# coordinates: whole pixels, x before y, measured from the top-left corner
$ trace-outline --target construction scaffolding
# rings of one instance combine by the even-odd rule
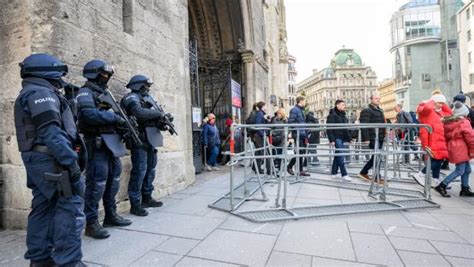
[[[223,152],[230,156],[229,192],[209,204],[209,207],[228,212],[254,222],[266,222],[326,216],[424,208],[436,208],[440,205],[431,200],[431,159],[418,143],[405,139],[399,140],[381,137],[391,131],[407,131],[425,128],[431,136],[431,129],[428,125],[410,124],[285,124],[243,125],[234,124],[231,129],[230,151]],[[289,187],[299,183],[367,192],[372,202],[352,203],[298,207],[288,207],[287,202]],[[359,183],[302,176],[300,164],[307,162],[308,171],[314,173],[330,174],[330,166],[335,156],[345,157],[348,165],[348,174],[353,176],[358,174],[349,170],[358,167],[369,157],[374,157],[371,183]],[[349,129],[359,132],[357,142],[348,143],[344,148],[336,148],[330,143],[300,146],[300,136],[306,131],[325,131],[338,129]],[[278,185],[273,207],[265,209],[241,210],[241,206],[248,201],[269,201],[264,186],[269,183]],[[410,176],[414,172],[418,172],[426,166],[425,183],[422,191],[401,188],[393,186],[398,183],[414,183]],[[360,138],[360,130],[375,130],[374,148],[370,149]],[[239,153],[234,153],[234,132],[243,133],[244,149]],[[279,146],[272,145],[272,136],[279,131],[283,134],[283,144]],[[243,163],[243,182],[236,184],[236,168]],[[294,176],[287,173],[287,167],[292,158],[296,160]],[[258,132],[262,134],[263,142],[255,142],[250,134],[254,135]],[[410,155],[414,155],[417,160],[413,165]],[[294,140],[293,145],[289,143],[290,138]]]

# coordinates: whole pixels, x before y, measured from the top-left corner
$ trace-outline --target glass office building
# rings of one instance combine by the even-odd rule
[[[440,31],[441,27],[439,6],[436,1],[422,1],[427,3],[422,5],[408,4],[402,6],[398,12],[394,14],[391,21],[392,33],[392,48],[407,42],[419,41],[425,39],[436,38],[440,39]],[[434,2],[434,4],[428,4]]]
[[[439,55],[440,52],[439,43],[441,39],[441,25],[439,0],[413,0],[400,7],[398,11],[394,13],[391,19],[391,46],[393,78],[395,82],[395,91],[397,98],[397,102],[403,104],[406,110],[414,110],[418,102],[431,93],[431,89],[436,86],[433,77],[439,74],[436,65],[440,63],[440,58],[433,55]],[[426,93],[420,90],[408,90],[412,88],[415,89],[425,89]]]

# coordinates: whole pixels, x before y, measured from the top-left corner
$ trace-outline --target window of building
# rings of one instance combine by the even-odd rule
[[[422,74],[422,81],[427,82],[431,81],[431,79],[430,74]]]
[[[133,34],[133,0],[123,0],[122,5],[122,15],[123,31],[129,34]]]
[[[470,73],[470,84],[474,84],[474,73]]]
[[[471,41],[471,30],[467,31],[467,40],[470,41]]]
[[[470,12],[470,8],[467,8],[466,11],[466,19],[469,20],[470,18],[470,14],[471,16]]]

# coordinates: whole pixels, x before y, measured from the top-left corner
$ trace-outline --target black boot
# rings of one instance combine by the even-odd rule
[[[474,192],[471,191],[469,186],[461,186],[461,190],[459,196],[462,197],[474,197]]]
[[[64,266],[79,267],[87,267],[87,265],[83,262],[81,261],[77,261],[79,262],[76,262],[72,264],[67,264]]]
[[[144,208],[149,207],[153,208],[156,207],[160,207],[164,204],[162,202],[158,201],[157,201],[150,196],[143,196],[142,199],[142,207]]]
[[[252,170],[256,175],[257,173],[257,169],[258,169],[258,172],[259,174],[263,174],[263,171],[259,165],[258,168],[257,167],[256,169],[254,163],[252,166]]]
[[[51,257],[47,259],[42,261],[30,261],[30,267],[56,267],[58,266]]]
[[[101,224],[96,220],[96,221],[89,223],[87,223],[85,230],[85,235],[88,236],[89,236],[95,239],[105,239],[109,237],[110,235],[106,229],[105,230]]]
[[[449,165],[449,161],[445,160],[446,161],[443,161],[441,168],[443,170],[450,170]]]
[[[118,215],[116,211],[108,211],[110,212],[106,212],[103,224],[104,227],[123,226],[127,226],[131,224],[132,222],[129,220],[124,218],[119,215]]]
[[[289,168],[288,166],[287,171],[287,173],[292,176],[294,176],[295,175],[292,169],[293,168]]]
[[[438,192],[442,196],[447,198],[452,197],[447,193],[446,189],[446,185],[445,184],[441,182],[439,185],[434,188],[434,190]]]
[[[148,211],[141,206],[141,204],[137,203],[139,204],[132,204],[131,206],[130,213],[135,215],[138,216],[143,217],[148,215]]]

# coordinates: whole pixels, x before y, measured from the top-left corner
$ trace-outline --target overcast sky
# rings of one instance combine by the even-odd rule
[[[285,0],[288,38],[288,52],[296,57],[296,68],[298,72],[297,81],[301,81],[311,75],[313,69],[321,69],[328,66],[335,52],[343,46],[354,49],[361,57],[364,63],[376,72],[379,80],[391,77],[390,36],[390,17],[402,5],[409,1],[405,0]]]

